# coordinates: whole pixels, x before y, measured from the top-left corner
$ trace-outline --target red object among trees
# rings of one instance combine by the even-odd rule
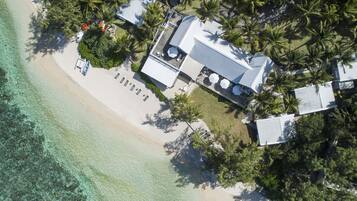
[[[100,28],[104,28],[104,26],[105,26],[103,21],[100,21],[98,25]]]
[[[81,29],[84,31],[88,30],[89,28],[88,24],[84,23],[83,25],[82,23]]]

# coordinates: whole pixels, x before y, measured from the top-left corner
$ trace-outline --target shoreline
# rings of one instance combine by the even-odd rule
[[[62,83],[64,89],[69,91],[79,103],[84,105],[87,109],[89,114],[101,117],[109,125],[116,129],[120,130],[121,136],[132,135],[144,143],[153,145],[156,149],[165,152],[163,144],[174,141],[187,127],[183,122],[176,126],[174,131],[166,132],[162,130],[174,128],[158,128],[158,122],[155,122],[156,118],[160,120],[168,115],[167,110],[161,113],[162,107],[154,95],[148,89],[145,93],[150,96],[147,102],[143,102],[129,89],[125,87],[113,78],[117,72],[113,70],[108,70],[91,68],[85,78],[79,72],[74,69],[75,62],[78,57],[77,47],[75,43],[68,43],[63,52],[57,52],[52,55],[47,55],[43,56],[37,53],[31,63],[42,70],[47,75]],[[200,200],[234,200],[233,196],[242,190],[234,191],[226,190],[219,188],[213,190],[209,188],[205,189],[200,188],[194,190],[199,193]],[[134,77],[130,77],[130,72],[125,72],[125,68],[121,68],[119,71],[132,81],[138,87],[145,91],[144,85]],[[33,4],[30,0],[21,1],[26,5],[28,13],[23,13],[22,19],[36,10]],[[147,104],[147,108],[137,107],[138,103]],[[29,36],[30,32],[26,26],[27,32],[22,34]],[[144,124],[145,120],[149,123]],[[141,111],[146,109],[145,113]],[[162,115],[159,117],[154,115]]]

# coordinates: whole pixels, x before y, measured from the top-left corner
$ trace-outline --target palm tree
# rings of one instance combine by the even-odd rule
[[[164,21],[164,13],[162,5],[157,1],[156,2],[148,5],[146,9],[146,11],[144,15],[144,27],[148,29],[152,30],[160,26]]]
[[[328,21],[332,24],[333,23],[338,23],[338,22],[340,19],[340,17],[338,13],[337,5],[333,4],[325,4],[323,8],[323,11],[321,13],[322,17]]]
[[[269,55],[276,55],[287,45],[287,41],[285,37],[284,39],[285,31],[285,26],[283,25],[279,25],[274,27],[268,24],[267,26],[266,24],[263,34],[264,42],[266,43],[265,52]]]
[[[120,6],[126,3],[128,3],[128,0],[104,0],[106,4],[114,10],[118,9]]]
[[[234,45],[239,47],[243,45],[244,40],[241,33],[236,29],[238,22],[238,17],[228,18],[228,19],[225,17],[220,17],[221,25],[221,29],[223,30],[222,37],[224,39],[230,42]]]
[[[282,56],[278,57],[279,63],[283,65],[285,69],[290,70],[294,70],[303,68],[305,64],[306,55],[301,51],[299,50],[291,50],[290,48],[285,50],[287,52],[282,53]]]
[[[182,0],[181,4],[184,5],[185,10],[187,7],[187,5],[192,6],[193,0]]]
[[[356,12],[356,4],[355,0],[346,0],[348,1],[344,1],[344,3],[342,7],[342,14],[345,18],[349,19],[353,22],[356,22],[357,21]]]
[[[239,9],[241,5],[241,0],[223,0],[223,6],[229,10],[227,12],[228,14],[227,18],[228,17],[234,16],[231,14],[238,15],[240,14]]]
[[[283,101],[284,99],[284,109],[286,113],[297,113],[298,111],[299,100],[297,99],[292,95],[285,95]]]
[[[241,22],[237,25],[237,29],[242,35],[242,36],[246,42],[246,43],[250,45],[250,49],[249,51],[253,54],[259,51],[259,38],[260,28],[257,20],[245,15],[240,15]]]
[[[310,73],[310,82],[314,84],[321,84],[332,79],[332,76],[327,72],[325,67],[320,66],[317,66],[313,67],[309,67],[308,69]]]
[[[324,62],[323,55],[324,54],[322,50],[319,46],[315,45],[308,45],[307,48],[308,52],[308,56],[305,61],[307,67],[312,68],[321,66]]]
[[[328,45],[333,43],[334,38],[336,38],[336,32],[334,31],[332,26],[325,21],[319,21],[321,22],[317,25],[319,26],[310,26],[305,29],[310,33],[311,37],[309,41],[307,42],[310,44],[316,44],[322,47],[324,50],[327,49]]]
[[[203,0],[201,3],[201,7],[197,10],[200,15],[201,15],[203,20],[209,19],[210,20],[211,20],[218,15],[220,7],[220,1],[218,0]]]
[[[223,1],[228,8],[228,16],[232,16],[230,15],[234,12],[236,14],[240,14],[244,13],[248,15],[256,14],[258,8],[264,6],[267,2],[267,0],[223,0]]]
[[[82,7],[84,15],[86,18],[90,18],[96,14],[94,13],[90,13],[92,12],[96,12],[94,11],[98,10],[98,6],[102,4],[104,2],[101,0],[79,0],[80,4]]]
[[[271,73],[267,80],[267,84],[272,86],[273,91],[275,91],[279,93],[285,93],[294,86],[293,77],[290,75],[282,71],[279,71],[275,70],[275,71]]]
[[[220,28],[225,32],[229,32],[235,29],[239,21],[239,18],[237,17],[228,18],[220,16],[222,17],[220,17],[220,22],[221,26]]]
[[[123,59],[124,59],[129,56],[132,52],[133,40],[132,36],[126,33],[122,35],[116,39],[115,43],[114,50],[113,49],[114,54]]]
[[[257,118],[255,117],[260,117],[265,118],[272,114],[278,114],[282,113],[282,109],[283,109],[282,105],[283,103],[281,98],[273,95],[271,91],[270,91],[265,90],[260,93],[256,94],[253,95],[252,100],[249,105],[248,104],[247,110],[253,114],[253,119]]]
[[[267,0],[250,0],[248,1],[251,14],[256,14],[257,12],[257,8],[264,6],[267,2]]]
[[[304,19],[305,20],[304,25],[310,25],[311,21],[311,18],[315,16],[321,16],[320,4],[320,0],[304,0],[304,2],[300,4],[301,3],[296,3],[295,6],[298,12],[299,16],[300,19]]]
[[[115,11],[114,13],[111,7],[110,7],[106,4],[102,4],[100,7],[100,9],[97,14],[97,17],[101,19],[102,20],[103,20],[107,23],[112,24],[109,22],[114,22],[116,20],[115,15]]]
[[[171,102],[171,108],[172,118],[176,120],[188,122],[186,123],[192,123],[196,121],[202,116],[201,113],[199,106],[194,104],[193,103],[190,98],[187,94],[177,94],[179,95],[175,95],[174,99]]]

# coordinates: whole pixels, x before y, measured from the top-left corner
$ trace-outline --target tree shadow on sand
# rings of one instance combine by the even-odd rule
[[[192,130],[188,127],[177,139],[164,145],[165,150],[168,155],[174,155],[170,161],[178,175],[178,179],[176,181],[176,185],[179,187],[183,187],[192,184],[196,188],[206,189],[207,188],[214,189],[220,186],[213,172],[210,171],[206,168],[201,154],[192,147],[192,142],[191,140]],[[267,200],[262,194],[261,192],[257,191],[244,190],[238,195],[232,195],[232,199],[235,201],[263,201]]]
[[[35,56],[39,54],[43,56],[54,53],[54,52],[63,50],[70,40],[65,37],[63,33],[59,33],[54,31],[42,29],[40,25],[41,23],[41,13],[38,12],[37,14],[32,14],[31,17],[31,21],[29,25],[29,30],[31,35],[26,43],[26,53],[28,53],[27,57],[26,58],[27,61],[31,61]]]
[[[245,190],[238,196],[233,196],[234,201],[266,201],[268,200],[264,197],[263,197],[261,192],[259,191],[251,191]]]
[[[218,185],[214,175],[210,172],[205,170],[205,166],[203,162],[202,158],[199,152],[192,148],[191,139],[192,131],[190,128],[186,128],[186,130],[175,140],[164,145],[167,154],[169,155],[173,154],[171,161],[175,171],[178,173],[179,177],[176,181],[177,186],[182,187],[191,184],[193,184],[195,188],[202,188],[204,189],[208,187],[213,188],[217,187]]]
[[[161,106],[160,110],[156,113],[152,115],[146,114],[146,121],[143,122],[143,124],[148,124],[152,126],[154,126],[164,131],[164,133],[169,133],[175,131],[175,129],[174,129],[178,124],[178,122],[176,120],[172,119],[169,110],[169,105],[165,103],[162,103]]]

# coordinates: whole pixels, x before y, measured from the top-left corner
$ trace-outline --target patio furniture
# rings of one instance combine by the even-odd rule
[[[209,81],[213,84],[217,83],[219,80],[219,76],[217,75],[219,74],[214,73],[210,74],[209,79]]]
[[[175,47],[170,47],[167,52],[168,56],[171,58],[176,58],[178,55],[178,49]]]
[[[226,79],[223,79],[220,81],[220,85],[222,89],[227,89],[230,85],[230,81]]]
[[[77,33],[76,36],[76,42],[79,43],[83,37],[84,36],[84,32],[82,31],[81,31]]]
[[[240,86],[239,85],[235,85],[232,89],[232,91],[233,95],[237,96],[241,95],[242,91]]]

